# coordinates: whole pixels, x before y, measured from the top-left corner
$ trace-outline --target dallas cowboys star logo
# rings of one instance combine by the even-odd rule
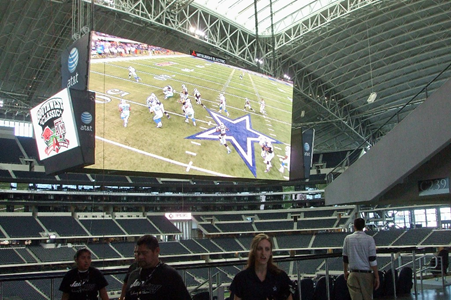
[[[207,108],[206,109],[216,124],[216,126],[210,129],[205,130],[199,133],[186,137],[186,139],[211,140],[219,141],[218,137],[220,133],[216,131],[216,127],[222,122],[229,130],[226,135],[226,141],[230,142],[238,153],[254,176],[256,178],[256,168],[255,161],[254,144],[259,142],[263,136],[274,144],[280,144],[283,143],[269,136],[257,131],[252,128],[251,119],[251,115],[249,114],[235,119],[231,119],[220,114],[212,111]]]

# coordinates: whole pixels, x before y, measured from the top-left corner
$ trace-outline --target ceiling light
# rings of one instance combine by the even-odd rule
[[[377,93],[376,92],[372,92],[369,96],[367,100],[367,103],[373,103],[377,97]]]

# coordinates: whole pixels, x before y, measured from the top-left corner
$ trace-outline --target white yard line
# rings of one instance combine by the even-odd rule
[[[176,165],[181,166],[185,168],[188,167],[188,164],[177,161],[170,159],[157,155],[147,152],[128,146],[106,139],[102,137],[96,136],[96,139],[98,139],[105,142],[125,149],[144,155],[151,157]],[[192,169],[209,174],[217,176],[226,177],[233,177],[233,176],[220,173],[209,170],[202,168],[191,166]]]

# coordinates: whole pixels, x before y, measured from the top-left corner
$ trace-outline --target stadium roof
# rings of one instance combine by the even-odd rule
[[[447,80],[451,77],[451,17],[451,0],[387,0],[293,1],[273,0],[274,37],[271,33],[268,1],[257,1],[258,38],[255,33],[253,1],[225,0],[221,1],[193,0],[96,0],[93,17],[95,30],[164,47],[185,53],[192,49],[224,58],[228,63],[279,77],[285,74],[291,77],[295,85],[293,126],[316,129],[315,152],[347,150],[373,145]],[[82,31],[82,25],[86,24],[90,27],[90,1],[46,0],[0,0],[0,98],[3,102],[0,111],[1,118],[26,120],[28,109],[57,92],[61,88],[60,55]],[[205,36],[199,36],[189,31],[192,26],[204,30]],[[73,5],[81,1],[85,6]],[[369,97],[374,92],[378,97]]]
[[[251,32],[267,36],[271,35],[273,30],[275,34],[281,33],[301,21],[306,19],[314,13],[318,12],[327,6],[341,1],[333,0],[281,0],[263,1],[259,0],[255,1],[251,0],[194,0],[193,5],[197,5],[211,11],[214,14],[223,16],[229,20],[230,22],[243,27]]]

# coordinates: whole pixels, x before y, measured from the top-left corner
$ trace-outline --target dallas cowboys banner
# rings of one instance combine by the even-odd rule
[[[75,42],[65,50],[64,50],[61,56],[61,66],[62,84],[62,88],[69,88],[79,90],[87,90],[87,85],[88,67],[90,55],[89,46],[90,36],[91,35],[87,34]]]

